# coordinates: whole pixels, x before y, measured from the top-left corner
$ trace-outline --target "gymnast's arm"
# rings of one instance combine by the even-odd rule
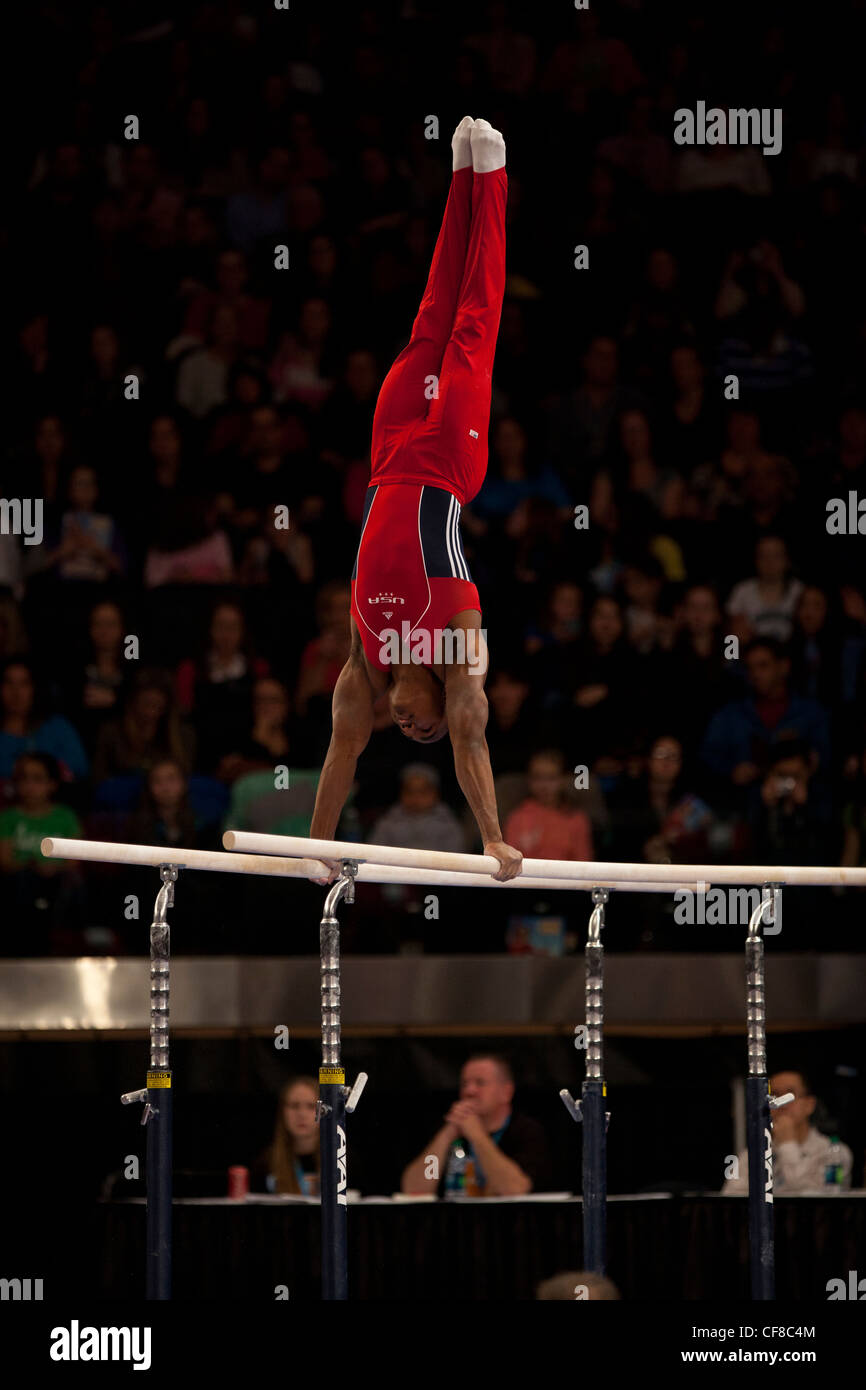
[[[457,779],[477,822],[486,854],[499,859],[501,869],[494,875],[497,880],[506,881],[521,873],[522,854],[504,842],[499,821],[490,755],[485,736],[488,713],[487,699],[483,689],[483,677],[466,665],[448,667],[446,679],[446,705]]]
[[[332,704],[332,736],[318,785],[309,838],[333,839],[346,800],[353,784],[357,760],[369,741],[373,725],[373,710],[375,695],[365,666],[363,651],[357,632],[353,625],[353,640],[351,653],[337,681]]]

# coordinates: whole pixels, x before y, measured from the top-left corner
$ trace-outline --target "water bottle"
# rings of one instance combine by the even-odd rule
[[[830,1140],[830,1147],[826,1161],[824,1183],[828,1194],[836,1194],[841,1190],[843,1179],[842,1149],[838,1136],[833,1135]]]
[[[458,1200],[465,1197],[465,1191],[466,1171],[468,1156],[460,1138],[456,1138],[451,1145],[445,1176],[445,1199],[450,1200]]]

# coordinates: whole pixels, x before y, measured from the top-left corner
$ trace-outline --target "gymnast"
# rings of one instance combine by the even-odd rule
[[[408,343],[393,364],[379,392],[372,428],[371,475],[365,501],[361,537],[351,582],[352,646],[334,691],[332,737],[319,782],[310,837],[332,840],[354,777],[357,760],[372,735],[374,702],[387,691],[392,718],[406,738],[430,744],[450,734],[457,778],[476,819],[486,854],[500,861],[496,879],[507,881],[520,873],[523,855],[503,841],[485,732],[488,704],[483,687],[488,662],[479,597],[462,550],[459,526],[461,507],[477,495],[486,473],[492,369],[505,285],[505,218],[507,187],[504,139],[487,121],[464,117],[452,137],[453,175],[425,291]]]

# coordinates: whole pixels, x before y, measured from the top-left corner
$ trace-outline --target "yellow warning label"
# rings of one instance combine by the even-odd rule
[[[337,1068],[319,1067],[319,1084],[345,1084],[345,1073],[343,1068]]]
[[[148,1089],[171,1089],[171,1073],[168,1071],[148,1071],[147,1076],[147,1083]]]

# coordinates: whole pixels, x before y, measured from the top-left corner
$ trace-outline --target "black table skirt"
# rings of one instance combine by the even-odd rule
[[[580,1202],[481,1204],[361,1205],[349,1207],[349,1297],[364,1300],[437,1301],[524,1300],[533,1298],[536,1284],[553,1273],[581,1268],[582,1235]],[[749,1300],[747,1204],[744,1198],[678,1197],[613,1199],[608,1208],[609,1271],[626,1299],[683,1301],[708,1299]],[[320,1213],[318,1207],[178,1202],[174,1207],[174,1297],[179,1300],[273,1300],[282,1286],[292,1301],[320,1299]],[[827,1282],[860,1268],[866,1275],[866,1199],[840,1197],[776,1199],[777,1299],[827,1300]],[[140,1202],[107,1202],[95,1208],[93,1291],[103,1298],[143,1298],[145,1208]]]

